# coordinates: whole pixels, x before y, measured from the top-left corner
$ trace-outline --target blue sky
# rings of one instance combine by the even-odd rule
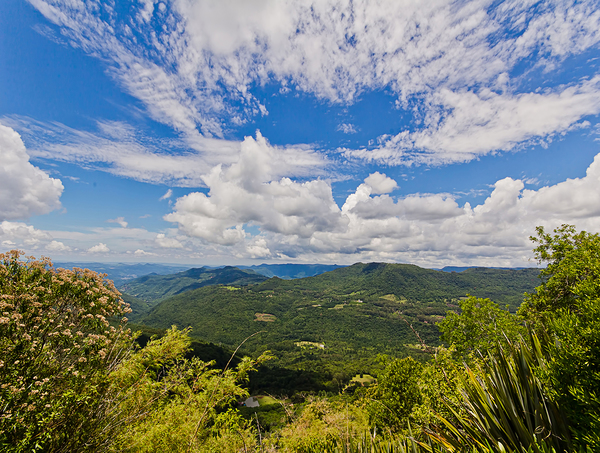
[[[245,264],[261,262],[351,263],[373,261],[408,262],[431,268],[447,265],[533,266],[530,237],[538,224],[550,229],[565,223],[600,233],[600,158],[598,116],[600,109],[600,10],[598,2],[450,1],[251,1],[133,0],[129,2],[64,0],[4,0],[0,5],[0,251],[16,248],[59,260],[124,262],[143,261],[197,264]]]

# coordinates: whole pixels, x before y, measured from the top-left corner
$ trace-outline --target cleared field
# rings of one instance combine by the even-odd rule
[[[255,317],[254,321],[271,322],[272,322],[276,321],[277,317],[275,315],[266,313],[255,313]]]
[[[376,382],[376,378],[368,374],[363,374],[362,377],[359,375],[354,376],[351,380],[351,382],[357,382],[361,384],[363,386],[368,386]]]
[[[270,396],[266,395],[257,395],[253,397],[259,402],[260,406],[264,406],[274,404],[279,404],[278,400]]]
[[[302,348],[311,349],[316,348],[323,349],[325,348],[324,344],[315,342],[303,341],[299,341],[301,342],[295,342],[295,345],[300,347]]]

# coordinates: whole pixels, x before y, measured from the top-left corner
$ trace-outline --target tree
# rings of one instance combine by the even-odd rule
[[[508,341],[515,341],[526,332],[524,327],[520,325],[516,316],[510,314],[507,310],[503,310],[495,303],[489,299],[477,298],[472,296],[458,302],[462,313],[448,312],[445,319],[438,324],[444,342],[449,345],[453,345],[458,355],[464,355],[476,351],[486,353],[493,350],[499,345],[506,345]]]
[[[23,262],[21,251],[12,251],[0,256],[0,451],[71,451],[93,450],[95,442],[100,438],[102,413],[97,410],[109,386],[107,376],[123,358],[131,343],[131,337],[124,325],[125,319],[117,320],[129,310],[113,284],[94,272],[77,268],[73,270],[54,269],[49,259],[36,260],[27,256]]]
[[[554,230],[554,235],[545,232],[543,227],[536,227],[537,237],[533,236],[529,239],[538,244],[534,252],[539,264],[548,264],[540,273],[542,284],[536,288],[536,293],[528,295],[520,311],[532,321],[542,321],[542,317],[547,316],[551,317],[556,310],[565,310],[571,313],[577,313],[584,314],[586,308],[581,306],[582,301],[593,299],[600,297],[600,235],[588,233],[584,231],[577,233],[575,227],[571,225],[563,225]]]
[[[543,376],[553,392],[553,398],[557,399],[567,411],[576,438],[580,444],[590,446],[594,450],[600,450],[600,384],[600,235],[582,231],[578,233],[573,225],[563,225],[551,234],[545,232],[543,227],[537,227],[537,237],[530,238],[538,245],[534,250],[539,263],[547,263],[547,267],[541,271],[542,284],[536,288],[536,292],[527,296],[519,312],[545,342],[546,350],[551,359],[548,369]]]
[[[390,362],[385,369],[378,377],[378,383],[367,391],[368,402],[367,407],[372,424],[387,428],[395,431],[406,427],[408,418],[414,407],[422,402],[420,383],[423,366],[410,357],[402,359],[396,359]]]

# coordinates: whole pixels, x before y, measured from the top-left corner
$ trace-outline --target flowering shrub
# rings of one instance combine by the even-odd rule
[[[102,438],[97,431],[103,428],[97,421],[103,416],[99,409],[104,394],[108,388],[108,374],[123,360],[123,356],[130,350],[131,336],[124,326],[125,317],[120,322],[114,318],[123,316],[129,309],[112,283],[96,273],[86,269],[54,269],[49,259],[36,260],[32,257],[23,257],[19,250],[0,255],[0,451],[79,451],[83,449],[94,449],[93,442]]]

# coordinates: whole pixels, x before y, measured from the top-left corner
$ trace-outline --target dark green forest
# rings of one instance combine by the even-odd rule
[[[566,225],[549,233],[540,227],[532,238],[540,269],[469,268],[461,272],[441,272],[404,264],[360,263],[305,278],[286,280],[232,267],[191,269],[177,274],[147,276],[123,281],[118,291],[112,282],[87,269],[56,269],[48,259],[38,261],[14,251],[0,256],[0,451],[49,451],[390,452],[591,452],[600,450],[600,237]],[[249,397],[261,404],[252,408]]]

